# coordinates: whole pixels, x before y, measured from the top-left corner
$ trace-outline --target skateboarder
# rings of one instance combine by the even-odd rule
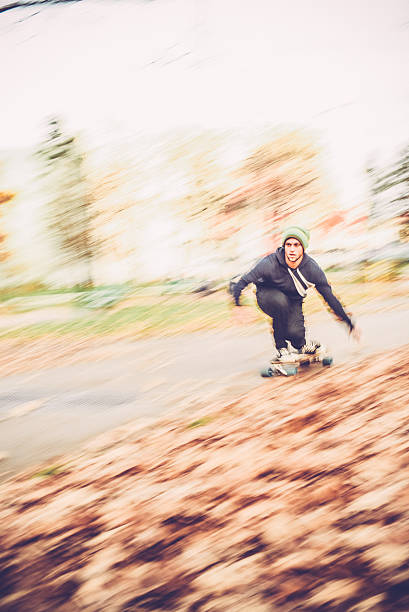
[[[277,361],[291,361],[291,347],[299,353],[315,353],[320,346],[319,342],[314,341],[306,342],[304,318],[302,305],[308,289],[315,287],[338,318],[346,324],[349,332],[358,341],[360,333],[333,292],[322,269],[306,252],[309,244],[310,232],[302,227],[294,225],[283,230],[282,246],[262,259],[247,273],[242,276],[238,282],[231,282],[229,288],[236,305],[240,306],[240,293],[250,283],[255,283],[257,303],[263,312],[272,318],[273,332],[277,353]]]

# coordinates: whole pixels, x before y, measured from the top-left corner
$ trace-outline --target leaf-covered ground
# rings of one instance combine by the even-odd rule
[[[409,442],[408,438],[409,346],[405,351],[339,368],[309,371],[297,378],[265,380],[255,391],[227,402],[216,398],[210,405],[199,404],[193,399],[153,425],[130,424],[94,440],[78,456],[63,457],[58,465],[42,467],[14,478],[0,487],[0,611],[103,611],[176,610],[218,612],[232,611],[349,610],[357,612],[398,611],[409,610]]]

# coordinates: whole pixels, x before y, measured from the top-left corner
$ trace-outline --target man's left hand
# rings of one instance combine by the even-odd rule
[[[361,335],[362,335],[360,328],[356,326],[354,326],[350,331],[350,335],[355,341],[359,343],[361,339]]]

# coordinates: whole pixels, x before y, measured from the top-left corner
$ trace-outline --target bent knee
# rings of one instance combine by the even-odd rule
[[[263,289],[257,292],[257,301],[261,309],[265,312],[275,314],[281,313],[287,310],[289,305],[289,301],[286,295],[280,291],[275,289]]]

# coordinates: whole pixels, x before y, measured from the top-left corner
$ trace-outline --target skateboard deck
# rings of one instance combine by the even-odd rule
[[[317,352],[313,354],[305,353],[298,354],[296,353],[292,354],[293,360],[286,362],[272,360],[268,367],[262,369],[260,373],[262,377],[271,377],[280,375],[285,376],[289,376],[296,375],[300,368],[307,367],[313,364],[321,363],[322,366],[327,367],[331,366],[333,362],[333,358],[328,353],[324,347],[320,347]]]

